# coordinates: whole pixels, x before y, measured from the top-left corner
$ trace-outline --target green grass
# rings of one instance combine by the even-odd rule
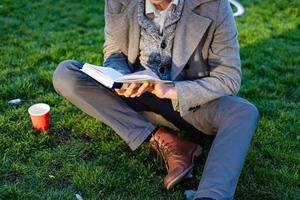
[[[104,23],[103,12],[103,0],[60,1],[50,0],[15,1],[3,0],[0,3],[0,199],[75,199],[75,193],[81,194],[85,200],[92,199],[183,199],[183,190],[191,188],[196,188],[201,175],[211,138],[198,139],[199,143],[205,146],[205,155],[198,160],[195,172],[195,179],[184,181],[169,192],[162,188],[162,182],[165,172],[161,169],[159,161],[149,150],[146,144],[133,153],[109,127],[98,122],[85,114],[56,94],[52,86],[51,76],[58,63],[66,59],[75,59],[101,65],[103,60],[102,45],[104,41],[103,30]],[[261,114],[261,120],[249,152],[236,193],[236,200],[261,199],[295,200],[300,198],[300,60],[300,0],[241,0],[247,9],[244,16],[237,18],[243,68],[243,83],[239,95],[256,104]],[[38,134],[32,130],[27,111],[30,104],[44,102],[51,105],[52,127],[50,131]],[[19,98],[28,100],[23,105],[16,107],[9,106],[7,100]]]

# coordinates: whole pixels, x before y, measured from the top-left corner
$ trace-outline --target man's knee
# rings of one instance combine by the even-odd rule
[[[78,71],[82,65],[81,63],[73,60],[66,60],[61,62],[60,62],[53,74],[52,80],[53,84],[55,90],[60,94],[62,93],[62,90],[66,90],[70,91],[74,85],[74,81],[76,80],[76,76],[78,75],[79,71]]]
[[[234,116],[237,118],[242,118],[246,120],[249,120],[249,124],[251,122],[257,123],[260,117],[259,112],[255,105],[244,99],[239,97],[233,96],[229,96],[224,98],[227,99],[224,101],[227,101],[226,105],[228,112],[224,111],[227,115],[227,117],[232,116],[230,117]]]
[[[248,133],[249,138],[251,138],[255,132],[260,116],[258,110],[255,105],[254,105],[248,101],[242,98],[234,96],[228,96],[226,97],[222,97],[221,102],[220,100],[221,110],[221,115],[220,124],[232,125],[241,128],[239,133],[243,133],[244,134]]]
[[[253,104],[249,102],[246,104],[244,104],[244,109],[246,113],[247,116],[249,116],[249,118],[253,119],[257,122],[259,120],[260,116],[259,112],[256,106]]]
[[[260,117],[259,112],[256,106],[253,104],[245,100],[245,101],[240,103],[239,107],[241,108],[241,112],[243,113],[242,116],[243,116],[247,119],[251,120],[255,123],[257,123]]]

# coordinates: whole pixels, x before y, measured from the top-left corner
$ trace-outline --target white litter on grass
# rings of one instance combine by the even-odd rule
[[[54,179],[55,177],[56,176],[50,175],[49,174],[49,178]]]
[[[242,4],[235,0],[229,0],[230,3],[235,7],[237,11],[232,15],[236,16],[240,16],[244,14],[245,10]]]
[[[77,194],[75,195],[77,200],[84,200],[81,195]]]
[[[14,99],[9,101],[8,100],[8,104],[15,106],[20,105],[26,100],[18,99]]]

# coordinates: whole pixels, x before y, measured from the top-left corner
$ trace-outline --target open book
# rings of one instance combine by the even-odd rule
[[[130,83],[134,82],[137,83],[141,83],[145,81],[153,83],[169,83],[173,81],[170,81],[162,80],[154,76],[153,76],[146,74],[139,74],[140,72],[124,75],[112,68],[107,67],[103,67],[85,63],[82,68],[81,71],[83,72],[108,88],[118,89],[122,87],[124,83]]]

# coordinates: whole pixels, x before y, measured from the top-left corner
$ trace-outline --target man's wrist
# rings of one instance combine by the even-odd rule
[[[165,97],[173,100],[177,100],[177,91],[175,86],[176,85],[172,83],[167,85],[169,85],[168,93],[167,91],[166,95],[167,93],[167,97]]]

